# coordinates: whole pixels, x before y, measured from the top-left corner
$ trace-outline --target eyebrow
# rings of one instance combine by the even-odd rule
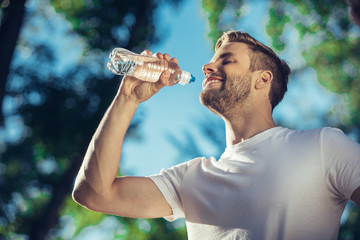
[[[226,53],[222,53],[218,58],[217,56],[216,60],[218,59],[223,59],[229,57],[233,57],[236,55],[232,52],[224,52]],[[215,60],[216,59],[212,59],[211,63],[212,62],[216,61]]]
[[[236,55],[235,54],[231,52],[224,52],[226,53],[222,53],[218,58],[220,59],[228,57],[232,57]]]

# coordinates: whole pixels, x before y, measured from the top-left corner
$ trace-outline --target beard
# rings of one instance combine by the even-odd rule
[[[227,118],[232,118],[236,113],[239,117],[239,112],[235,113],[234,110],[240,106],[244,109],[244,102],[248,97],[250,93],[251,85],[251,75],[231,75],[224,80],[220,88],[211,88],[203,90],[200,95],[200,100],[201,104],[205,106],[218,115],[223,116]]]

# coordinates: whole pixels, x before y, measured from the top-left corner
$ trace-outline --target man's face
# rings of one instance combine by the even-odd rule
[[[209,63],[203,66],[203,69],[205,76],[203,83],[203,90],[200,95],[200,102],[214,112],[226,117],[231,117],[231,115],[235,106],[243,106],[250,93],[251,85],[251,79],[252,75],[249,69],[250,65],[250,57],[251,51],[245,43],[231,42],[223,45],[218,49]]]

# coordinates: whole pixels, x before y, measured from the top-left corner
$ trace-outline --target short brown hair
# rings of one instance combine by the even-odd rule
[[[291,71],[289,67],[286,62],[279,58],[273,50],[265,45],[258,41],[247,33],[239,31],[229,31],[224,33],[218,40],[215,46],[215,52],[225,43],[230,42],[239,42],[246,43],[252,51],[253,53],[250,57],[251,62],[250,65],[250,71],[263,70],[270,70],[273,74],[273,79],[269,95],[269,99],[271,103],[273,110],[283,98],[287,90],[287,86],[289,77]]]

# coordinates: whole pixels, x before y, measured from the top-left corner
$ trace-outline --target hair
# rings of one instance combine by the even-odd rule
[[[286,62],[279,58],[273,50],[265,45],[258,41],[247,33],[239,31],[229,31],[224,33],[218,40],[215,46],[215,52],[224,44],[228,42],[241,42],[247,44],[249,48],[253,53],[250,57],[250,71],[265,70],[269,70],[273,73],[273,78],[269,94],[269,99],[273,110],[279,104],[284,96],[287,90],[287,86],[289,77],[291,73],[290,69]]]

